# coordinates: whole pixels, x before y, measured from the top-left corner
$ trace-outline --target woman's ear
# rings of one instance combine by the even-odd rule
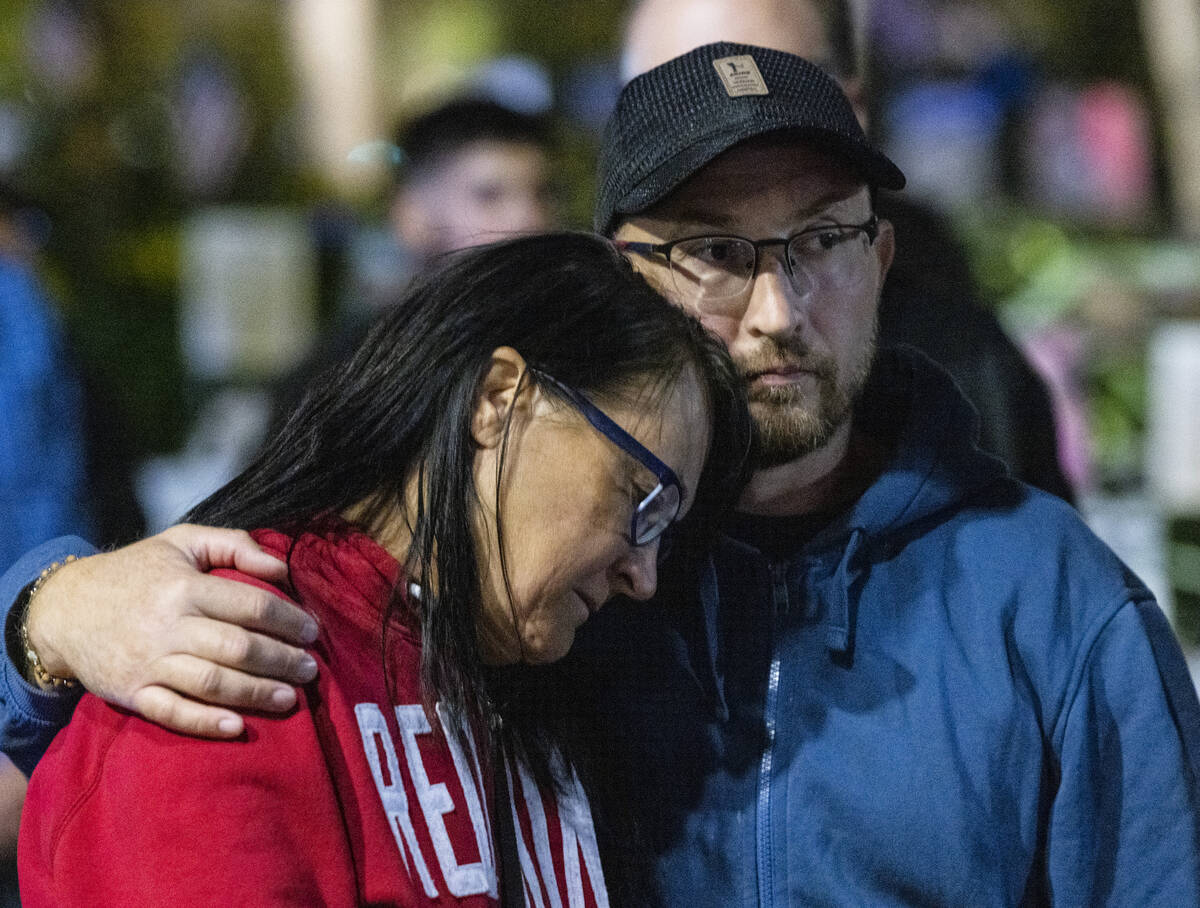
[[[518,391],[534,387],[525,377],[528,367],[523,357],[514,348],[503,346],[495,349],[491,355],[490,364],[478,387],[472,421],[472,436],[477,445],[487,448],[499,445],[503,438],[510,413],[514,406],[520,406],[529,399],[526,395],[518,395]]]

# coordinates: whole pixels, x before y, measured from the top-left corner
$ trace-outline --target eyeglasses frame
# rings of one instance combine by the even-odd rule
[[[531,367],[530,371],[552,386],[598,431],[610,441],[653,473],[658,480],[658,485],[645,496],[635,509],[631,519],[628,537],[631,544],[638,547],[648,544],[661,536],[674,522],[683,499],[683,485],[674,471],[580,392],[543,371]],[[676,511],[666,523],[652,535],[639,540],[637,536],[638,519],[652,501],[672,485],[677,489],[679,503],[676,507]]]
[[[686,236],[662,243],[652,243],[640,241],[614,240],[614,244],[618,249],[642,255],[660,254],[665,258],[674,283],[675,271],[670,252],[678,245],[690,241],[708,239],[735,239],[750,244],[754,250],[753,268],[743,288],[735,293],[711,299],[733,299],[744,293],[758,275],[761,249],[772,246],[783,246],[785,250],[798,237],[830,230],[860,230],[868,237],[868,245],[873,245],[879,234],[879,217],[873,213],[868,220],[860,224],[829,223],[806,228],[795,232],[784,238],[770,238],[755,240],[734,234],[710,233]],[[791,280],[795,281],[795,273],[788,257],[785,253],[780,257]]]

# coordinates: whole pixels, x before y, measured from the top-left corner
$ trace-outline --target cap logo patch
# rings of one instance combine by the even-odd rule
[[[749,54],[726,57],[713,60],[713,65],[722,80],[726,91],[730,98],[751,95],[768,95],[769,91],[753,57]]]

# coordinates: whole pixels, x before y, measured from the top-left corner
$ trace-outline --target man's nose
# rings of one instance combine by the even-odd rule
[[[742,321],[742,330],[748,334],[777,337],[789,336],[801,328],[807,317],[808,306],[813,290],[811,279],[805,271],[797,268],[793,276],[785,260],[786,252],[782,247],[766,247],[760,250],[759,266],[748,291],[749,297]]]

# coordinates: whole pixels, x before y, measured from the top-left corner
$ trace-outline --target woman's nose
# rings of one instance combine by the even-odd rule
[[[638,546],[630,545],[622,556],[613,564],[614,580],[614,591],[635,600],[647,600],[653,596],[657,587],[657,557],[660,541],[656,539],[648,543]]]

